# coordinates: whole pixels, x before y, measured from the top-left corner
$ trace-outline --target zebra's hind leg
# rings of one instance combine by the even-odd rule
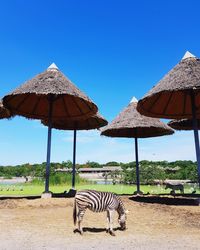
[[[79,210],[77,217],[78,217],[78,230],[82,236],[83,234],[83,230],[81,226],[81,223],[83,219],[84,213],[85,215],[85,210]]]
[[[107,231],[108,233],[109,231],[110,235],[115,236],[115,234],[113,230],[113,220],[114,210],[108,210],[107,213],[108,226]]]

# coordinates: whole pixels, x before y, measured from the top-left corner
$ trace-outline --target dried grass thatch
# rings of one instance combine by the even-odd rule
[[[9,118],[13,117],[12,116],[9,110],[5,108],[1,100],[0,101],[0,119]]]
[[[82,120],[72,121],[74,120],[53,120],[52,123],[52,128],[58,129],[61,130],[85,130],[96,129],[104,126],[108,124],[108,123],[98,112],[97,114],[86,119]],[[48,122],[49,121],[45,120],[41,122],[43,125],[48,126]]]
[[[168,125],[174,129],[179,130],[193,130],[193,120],[191,119],[182,119],[180,120],[173,120],[168,123]],[[200,129],[200,121],[198,118],[197,123],[198,129]]]
[[[33,78],[29,80],[9,94],[3,98],[3,103],[12,113],[24,116],[28,118],[43,119],[47,119],[49,112],[49,98],[52,98],[53,102],[53,106],[52,117],[59,119],[80,119],[89,117],[97,112],[97,106],[83,93],[61,72],[59,71],[57,67],[49,67],[46,71],[42,73],[37,75]]]
[[[192,118],[191,92],[195,93],[194,94],[196,105],[196,115],[200,117],[200,59],[195,57],[190,54],[190,56],[183,59],[170,71],[160,80],[156,86],[155,86],[139,101],[137,109],[141,114],[153,117],[164,118],[178,119],[187,118]]]
[[[155,136],[169,135],[174,133],[174,131],[167,125],[156,118],[150,118],[142,115],[136,110],[137,104],[137,102],[131,102],[112,122],[103,128],[101,130],[101,134],[104,135],[112,137],[119,137],[138,138],[157,137]]]

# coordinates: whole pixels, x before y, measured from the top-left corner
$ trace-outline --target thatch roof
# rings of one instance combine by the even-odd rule
[[[137,102],[131,102],[113,121],[103,128],[101,129],[102,133],[100,134],[112,137],[119,137],[140,138],[154,137],[159,136],[173,134],[174,132],[170,127],[156,118],[150,118],[142,115],[138,112],[136,108],[137,106]]]
[[[1,100],[0,101],[0,119],[9,118],[12,116],[9,110],[5,108]]]
[[[27,81],[22,85],[7,95],[3,98],[3,102],[5,106],[12,111],[12,113],[24,116],[28,118],[44,119],[48,119],[49,107],[49,98],[53,98],[53,110],[52,117],[59,119],[80,119],[89,117],[97,112],[97,106],[82,92],[53,64],[47,70],[42,73],[37,75],[32,79]]]
[[[196,113],[198,117],[200,114],[200,59],[195,57],[191,54],[187,52],[185,57],[170,71],[159,81],[157,85],[152,88],[138,103],[138,110],[141,114],[153,117],[166,118],[178,119],[185,118],[192,118],[191,95],[191,91],[193,91],[195,96],[196,104]]]
[[[108,123],[98,112],[97,114],[86,119],[82,120],[72,121],[74,120],[53,120],[52,123],[52,128],[63,130],[85,130],[96,129],[104,126],[108,124]],[[45,120],[41,122],[43,125],[48,126],[48,122],[49,121]]]
[[[179,130],[193,130],[193,120],[191,119],[181,119],[179,120],[173,120],[168,123],[168,125],[174,129]],[[200,120],[198,119],[197,118],[197,124],[199,130],[200,128]]]

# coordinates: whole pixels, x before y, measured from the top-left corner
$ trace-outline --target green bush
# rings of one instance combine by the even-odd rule
[[[72,182],[72,174],[68,173],[61,173],[57,172],[51,175],[50,176],[50,184],[53,185],[58,185],[63,184],[70,185]],[[76,183],[76,184],[85,183],[89,182],[88,181],[84,179],[80,178],[80,177],[77,173],[75,177]]]
[[[37,178],[35,178],[31,181],[31,185],[32,184],[35,185],[33,184],[38,185],[44,185],[44,179],[36,177]]]
[[[140,161],[140,177],[141,183],[151,183],[155,179],[163,180],[164,179],[188,179],[192,181],[197,181],[197,163],[190,161],[178,161],[172,162],[162,161],[154,162],[144,160],[146,161]],[[8,178],[17,177],[22,177],[29,176],[33,177],[34,181],[43,183],[45,179],[46,167],[46,163],[44,162],[40,164],[32,164],[34,165],[28,163],[20,165],[12,166],[0,166],[0,177]],[[68,183],[71,184],[71,180],[72,178],[71,173],[61,173],[55,172],[56,169],[71,168],[73,163],[70,161],[60,163],[51,163],[50,178],[50,183],[56,185]],[[123,183],[136,183],[136,166],[135,162],[123,163],[118,163],[112,161],[105,164],[108,166],[119,165],[123,168],[122,175],[119,180]],[[77,168],[83,167],[98,168],[104,166],[96,162],[91,162],[89,161],[85,164],[76,164]],[[85,183],[86,181],[81,179],[76,174],[76,183]]]

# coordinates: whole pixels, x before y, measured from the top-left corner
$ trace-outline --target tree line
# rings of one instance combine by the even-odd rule
[[[177,161],[173,162],[163,161],[140,161],[140,182],[146,184],[150,184],[154,182],[154,180],[177,179],[186,180],[197,181],[197,166],[196,162],[188,161]],[[43,181],[45,178],[46,163],[44,162],[40,164],[29,164],[29,163],[13,166],[0,166],[0,177],[6,178],[19,177],[25,177],[29,176],[37,180]],[[100,168],[104,166],[120,166],[123,170],[112,172],[110,178],[113,178],[113,180],[120,180],[121,183],[136,183],[136,163],[134,162],[124,163],[112,161],[104,164],[100,164],[96,162],[91,162],[89,161],[84,164],[76,164],[76,169],[83,168]],[[51,173],[50,182],[53,184],[58,184],[66,182],[71,182],[71,174],[59,173],[56,171],[57,169],[72,168],[72,162],[70,161],[59,163],[51,163]],[[77,175],[77,182],[81,181],[77,173]]]

